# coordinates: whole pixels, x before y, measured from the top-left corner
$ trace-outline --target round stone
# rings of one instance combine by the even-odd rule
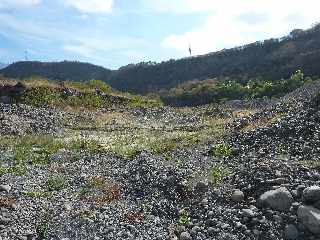
[[[233,202],[242,202],[244,199],[244,194],[243,192],[239,190],[235,190],[232,194],[231,199]]]

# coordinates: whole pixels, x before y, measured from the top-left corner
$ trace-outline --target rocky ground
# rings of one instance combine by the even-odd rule
[[[39,108],[23,105],[0,104],[1,165],[0,170],[0,239],[55,239],[59,240],[88,239],[179,239],[183,240],[228,239],[304,239],[315,240],[320,239],[320,181],[319,98],[314,96],[301,102],[282,101],[264,110],[224,110],[211,106],[195,108],[176,109],[164,107],[152,109],[138,108],[108,108],[95,112],[83,111],[73,112],[51,108]]]

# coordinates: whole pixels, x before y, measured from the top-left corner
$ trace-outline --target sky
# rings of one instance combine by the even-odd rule
[[[289,34],[291,30],[299,28],[305,29],[320,21],[320,0],[170,0],[0,0],[0,62],[10,63],[22,60],[27,56],[28,60],[51,61],[74,60],[88,62],[113,69],[132,63],[152,61],[159,62],[188,56],[188,49],[190,44],[194,56],[270,38],[280,37]]]

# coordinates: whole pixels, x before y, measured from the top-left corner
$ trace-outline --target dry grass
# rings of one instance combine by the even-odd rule
[[[8,208],[12,208],[17,202],[17,200],[16,199],[12,197],[0,196],[0,207]]]
[[[277,122],[285,115],[281,113],[278,113],[269,118],[263,118],[258,120],[258,121],[251,123],[247,125],[240,130],[243,132],[247,132],[260,128],[268,126]]]
[[[121,189],[119,185],[115,183],[111,183],[107,182],[104,178],[99,176],[95,176],[95,177],[90,178],[87,182],[86,186],[81,190],[80,195],[80,200],[85,202],[92,203],[98,206],[101,206],[107,203],[118,200],[120,198],[121,194]]]

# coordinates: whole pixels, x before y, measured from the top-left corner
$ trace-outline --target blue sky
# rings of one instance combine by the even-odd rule
[[[127,64],[145,61],[160,61],[187,56],[189,42],[195,55],[202,54],[273,37],[279,37],[287,34],[294,28],[307,28],[320,20],[318,12],[320,5],[319,0],[222,0],[75,0],[0,0],[0,62],[12,62],[24,59],[24,52],[27,51],[29,60],[53,61],[70,60],[86,61],[113,69]]]

